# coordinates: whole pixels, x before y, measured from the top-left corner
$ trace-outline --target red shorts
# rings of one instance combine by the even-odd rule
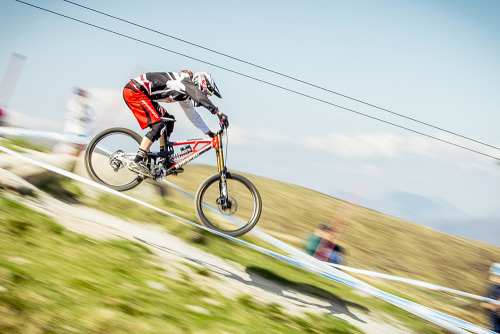
[[[152,124],[159,122],[162,115],[166,113],[165,109],[156,102],[152,101],[147,95],[142,92],[136,84],[131,80],[125,87],[123,91],[123,97],[127,105],[133,113],[137,120],[141,128],[144,129]]]

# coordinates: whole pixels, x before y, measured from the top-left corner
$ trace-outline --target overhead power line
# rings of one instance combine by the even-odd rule
[[[288,75],[265,67],[227,54],[177,37],[127,20],[118,17],[68,0],[62,0],[66,2],[74,5],[100,14],[126,23],[182,42],[205,50],[240,62],[275,74],[316,88],[348,99],[392,114],[418,123],[459,137],[499,150],[500,148],[466,136],[445,129],[419,120],[387,109],[335,91]]]
[[[350,108],[344,107],[322,99],[282,86],[246,74],[197,58],[148,42],[106,28],[78,19],[38,6],[19,0],[14,0],[20,3],[69,19],[113,34],[147,45],[178,55],[233,73],[280,89],[318,101],[353,113],[391,125],[417,134],[457,147],[488,157],[492,158],[496,160],[500,160],[500,158],[448,141],[443,139],[390,122],[374,116],[368,115]]]

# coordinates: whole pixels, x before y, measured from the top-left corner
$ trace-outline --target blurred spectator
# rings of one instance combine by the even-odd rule
[[[88,92],[78,87],[75,91],[75,95],[67,102],[66,106],[65,123],[63,133],[71,136],[86,137],[90,132],[90,126],[94,117],[94,113],[89,104]],[[85,147],[86,146],[76,143],[72,147],[71,152],[66,152],[78,156]]]
[[[332,242],[333,238],[333,230],[327,228],[326,234],[319,243],[317,247],[316,251],[313,256],[322,261],[338,264],[343,264],[344,261],[343,254],[344,249],[338,245]]]
[[[304,247],[307,253],[312,256],[320,260],[337,264],[343,264],[344,260],[344,250],[342,246],[337,245],[332,242],[334,235],[333,230],[326,225],[321,224],[316,227],[313,233],[309,234],[305,239]]]
[[[4,126],[4,120],[3,120],[5,116],[5,114],[4,110],[0,107],[0,126]]]
[[[326,232],[328,228],[327,225],[321,224],[319,224],[315,229],[313,233],[308,234],[305,238],[304,248],[305,248],[307,254],[311,255],[312,256],[314,255],[318,246],[323,238],[327,236],[327,232]]]
[[[84,89],[77,88],[73,97],[67,102],[66,107],[67,111],[65,116],[65,120],[64,133],[67,134],[81,136],[87,136],[90,131],[90,125],[92,122],[94,116],[89,104],[88,94]]]
[[[328,259],[328,263],[329,262],[342,265],[344,262],[345,251],[344,248],[336,244],[335,245]]]
[[[486,297],[491,299],[500,301],[500,263],[494,263],[490,268],[489,286]],[[481,302],[481,306],[487,310],[490,317],[493,330],[497,333],[500,333],[500,304],[485,302]]]

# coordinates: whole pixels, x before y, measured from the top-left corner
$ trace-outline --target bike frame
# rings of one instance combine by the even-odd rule
[[[173,173],[178,169],[196,158],[212,149],[212,148],[216,150],[217,166],[219,173],[226,171],[224,163],[222,139],[223,130],[221,128],[213,138],[199,139],[195,139],[173,142],[165,141],[165,146],[173,148],[174,147],[189,145],[191,146],[192,152],[188,154],[179,161],[166,170],[166,175]],[[147,154],[148,160],[156,162],[157,158],[170,156],[169,155],[173,153],[165,152],[151,152]]]

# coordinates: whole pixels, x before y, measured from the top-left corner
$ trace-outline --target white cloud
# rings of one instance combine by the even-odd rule
[[[363,175],[369,176],[373,176],[372,177],[381,175],[383,171],[382,170],[380,166],[373,164],[365,164],[361,166],[360,171]]]
[[[440,153],[436,148],[436,144],[435,140],[432,140],[428,138],[420,137],[414,137],[404,140],[406,141],[405,150],[414,154],[421,156],[432,158],[440,158]]]
[[[262,129],[258,129],[255,133],[255,139],[262,142],[267,144],[271,143],[280,144],[294,144],[298,143],[298,140],[292,136],[287,134],[285,134],[270,130],[261,128]]]
[[[229,128],[228,132],[230,137],[231,144],[246,146],[253,145],[257,145],[261,146],[289,144],[291,145],[300,143],[297,139],[292,136],[274,131],[262,128],[253,130],[248,130],[248,128],[244,128],[237,125],[232,124]]]
[[[416,136],[401,136],[385,133],[368,133],[351,135],[335,133],[324,136],[311,136],[304,139],[303,145],[310,149],[314,149],[326,152],[334,156],[350,159],[368,159],[375,162],[375,159],[382,159],[386,158],[393,159],[407,159],[412,156],[422,158],[426,161],[439,161],[453,164],[464,170],[480,170],[484,172],[495,174],[500,173],[500,168],[495,160],[487,157],[483,158],[475,152],[465,150],[463,147],[469,148],[478,152],[483,152],[492,156],[500,156],[497,151],[486,149],[482,146],[463,139],[448,135],[435,135],[434,137],[444,140],[440,141],[435,139]],[[453,143],[462,147],[452,146],[445,142]]]
[[[255,141],[250,132],[241,127],[236,125],[230,124],[230,126],[228,130],[228,135],[230,140],[230,144],[233,145],[249,146],[255,144]]]
[[[497,156],[500,158],[498,151],[466,139],[447,134],[433,136],[444,141],[441,142],[431,138],[415,137],[407,139],[407,146],[406,150],[411,153],[434,160],[447,161],[466,171],[473,170],[478,170],[489,173],[500,174],[500,168],[494,159],[486,156],[481,156],[480,152],[494,157]],[[458,146],[449,144],[450,142]]]
[[[462,170],[468,171],[479,170],[487,173],[500,175],[500,164],[497,162],[493,162],[490,164],[484,165],[486,164],[481,164],[475,161],[462,161],[458,163],[458,165]]]
[[[391,134],[381,133],[348,135],[336,133],[321,137],[317,136],[305,137],[304,144],[306,147],[325,151],[335,155],[351,158],[363,158],[386,157],[392,158],[398,155],[401,150],[401,138]]]

